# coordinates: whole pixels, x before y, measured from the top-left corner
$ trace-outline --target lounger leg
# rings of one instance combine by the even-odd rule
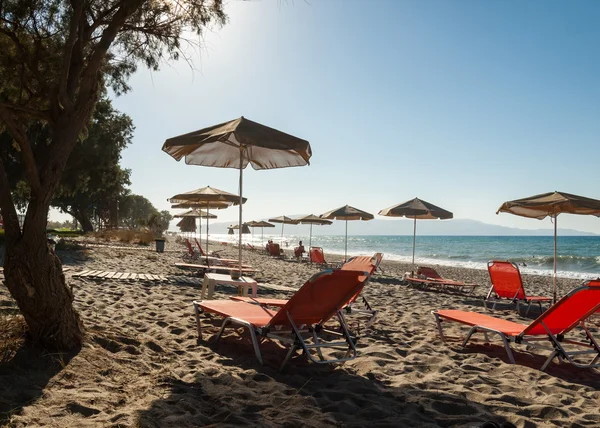
[[[511,364],[515,364],[515,360],[511,349],[508,341],[507,340],[505,335],[504,334],[500,334],[501,337],[503,341],[509,360]]]
[[[260,350],[259,345],[254,328],[252,326],[248,326],[248,327],[251,337],[252,342],[254,347],[255,353],[260,365],[263,365],[263,362]]]
[[[438,330],[440,337],[442,340],[442,341],[446,342],[446,339],[443,333],[442,325],[441,324],[441,320],[438,314],[436,313],[434,313],[434,317],[435,317]]]
[[[198,333],[198,340],[201,340],[202,338],[201,322],[200,317],[200,309],[197,302],[195,300],[193,303],[194,307],[196,324]]]
[[[466,346],[467,343],[470,338],[474,333],[478,332],[478,328],[475,326],[470,329],[467,335],[462,344],[463,347]]]
[[[280,371],[282,371],[284,367],[288,362],[291,358],[297,349],[299,349],[298,345],[295,342],[290,348],[285,358],[280,367]]]
[[[532,302],[530,301],[527,307],[527,309],[525,313],[525,316],[527,316],[531,308]],[[541,304],[540,307],[541,309]]]
[[[231,322],[231,318],[226,318],[223,322],[219,332],[215,340],[215,342],[218,342],[220,339],[223,333],[226,326]]]
[[[484,332],[485,343],[490,343],[489,336],[488,337],[488,332]]]
[[[319,343],[319,340],[315,330],[313,329],[312,333],[313,335],[313,339],[316,345],[320,344]],[[318,346],[317,349],[317,353],[321,361],[324,361],[325,359],[320,348]]]

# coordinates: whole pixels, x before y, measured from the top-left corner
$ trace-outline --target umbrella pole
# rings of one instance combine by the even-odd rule
[[[309,251],[311,247],[312,237],[312,222],[310,225],[309,245]]]
[[[243,185],[243,178],[242,174],[243,170],[243,146],[240,145],[240,165],[239,188],[240,192],[239,211],[239,249],[238,253],[239,261],[239,275],[241,279],[242,273],[242,215],[242,211],[243,199],[242,195]]]
[[[209,265],[208,259],[209,243],[209,224],[210,206],[210,202],[207,203],[206,229],[206,264]]]
[[[557,215],[555,215],[554,218],[554,252],[553,275],[553,303],[556,303],[557,299],[557,243]]]
[[[415,255],[416,234],[416,215],[414,218],[414,222],[413,241],[413,251],[412,255],[413,273],[414,273]]]
[[[264,247],[264,227],[261,227],[261,246]]]
[[[344,262],[348,261],[347,260],[347,234],[348,220],[346,220],[345,231],[345,255]]]
[[[282,231],[280,241],[280,247],[283,248],[283,238],[284,224],[285,224],[283,221],[282,226]]]

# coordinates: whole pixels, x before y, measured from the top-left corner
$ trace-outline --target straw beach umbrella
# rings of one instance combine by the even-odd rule
[[[281,223],[282,227],[281,232],[281,240],[280,242],[282,245],[283,239],[284,224],[290,224],[294,225],[298,224],[298,221],[294,219],[284,216],[279,216],[281,217],[272,218],[267,221],[275,223]]]
[[[345,255],[344,259],[346,262],[347,256],[347,242],[348,220],[362,220],[366,221],[371,220],[375,217],[371,214],[348,205],[338,208],[323,214],[318,217],[325,219],[346,220],[345,235]]]
[[[557,216],[562,213],[585,215],[592,215],[600,217],[600,200],[593,199],[576,195],[555,191],[516,200],[504,202],[496,213],[504,212],[530,218],[543,219],[548,216],[553,219],[554,227],[554,252],[553,275],[553,299],[555,303],[557,299],[557,286],[556,282],[557,268]]]
[[[253,228],[258,227],[262,228],[261,229],[261,245],[264,245],[264,227],[274,227],[276,226],[272,224],[265,221],[253,221],[248,223],[249,227]]]
[[[178,161],[185,157],[186,164],[226,168],[234,168],[239,169],[239,191],[241,200],[243,187],[243,169],[250,163],[255,170],[301,166],[308,165],[312,154],[310,144],[306,141],[250,120],[241,117],[234,120],[168,139],[164,143],[162,149]],[[239,268],[241,277],[242,261],[241,233],[239,239]],[[242,203],[239,203],[239,224],[242,225]]]
[[[436,206],[428,202],[418,199],[420,198],[415,198],[406,202],[381,210],[378,214],[383,216],[412,218],[414,220],[413,241],[412,263],[414,266],[416,237],[416,219],[453,219],[453,213]]]
[[[331,225],[332,221],[324,219],[311,214],[298,219],[297,220],[299,224],[310,224],[309,241],[309,248],[310,250],[312,239],[312,225]]]
[[[189,218],[193,218],[194,224],[194,233],[195,231],[195,218],[205,218],[216,219],[217,217],[216,215],[207,213],[208,212],[198,209],[191,209],[185,212],[173,215],[173,218],[180,218],[184,219]],[[181,221],[177,224],[178,228],[181,222]],[[201,232],[201,226],[200,229]]]
[[[218,189],[208,186],[188,192],[175,195],[168,200],[172,203],[179,204],[190,204],[191,207],[200,208],[205,208],[210,215],[210,208],[222,209],[231,205],[235,205],[246,202],[246,198],[241,198],[237,195]],[[208,239],[209,235],[209,229],[208,218],[207,216],[206,239],[206,249],[205,251],[208,258],[209,243]]]

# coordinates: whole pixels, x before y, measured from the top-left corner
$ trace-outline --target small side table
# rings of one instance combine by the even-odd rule
[[[247,277],[241,277],[238,279],[232,279],[230,275],[214,273],[205,273],[202,285],[201,299],[205,301],[205,295],[207,300],[213,299],[214,290],[216,284],[229,284],[237,286],[242,289],[242,296],[248,296],[248,288],[252,287],[252,297],[257,297],[257,290],[258,284],[254,279]]]

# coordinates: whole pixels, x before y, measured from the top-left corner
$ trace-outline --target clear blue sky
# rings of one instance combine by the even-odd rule
[[[600,199],[600,24],[600,1],[432,1],[290,1],[265,0],[228,3],[229,24],[204,35],[202,50],[192,54],[196,72],[184,62],[166,65],[154,73],[141,69],[131,80],[133,92],[115,99],[115,106],[132,117],[136,126],[134,143],[124,151],[122,165],[132,169],[132,192],[148,197],[160,210],[170,208],[166,199],[174,194],[209,185],[235,193],[239,190],[237,170],[187,166],[159,150],[166,138],[243,116],[308,140],[314,150],[310,166],[266,171],[244,170],[244,196],[248,197],[243,220],[306,213],[319,214],[347,203],[373,213],[416,196],[454,212],[455,218],[468,218],[494,224],[525,228],[551,228],[550,220],[539,221],[495,212],[503,201],[559,190]],[[559,217],[559,227],[600,233],[600,218],[565,215]],[[237,209],[219,211],[219,221],[237,221]]]

